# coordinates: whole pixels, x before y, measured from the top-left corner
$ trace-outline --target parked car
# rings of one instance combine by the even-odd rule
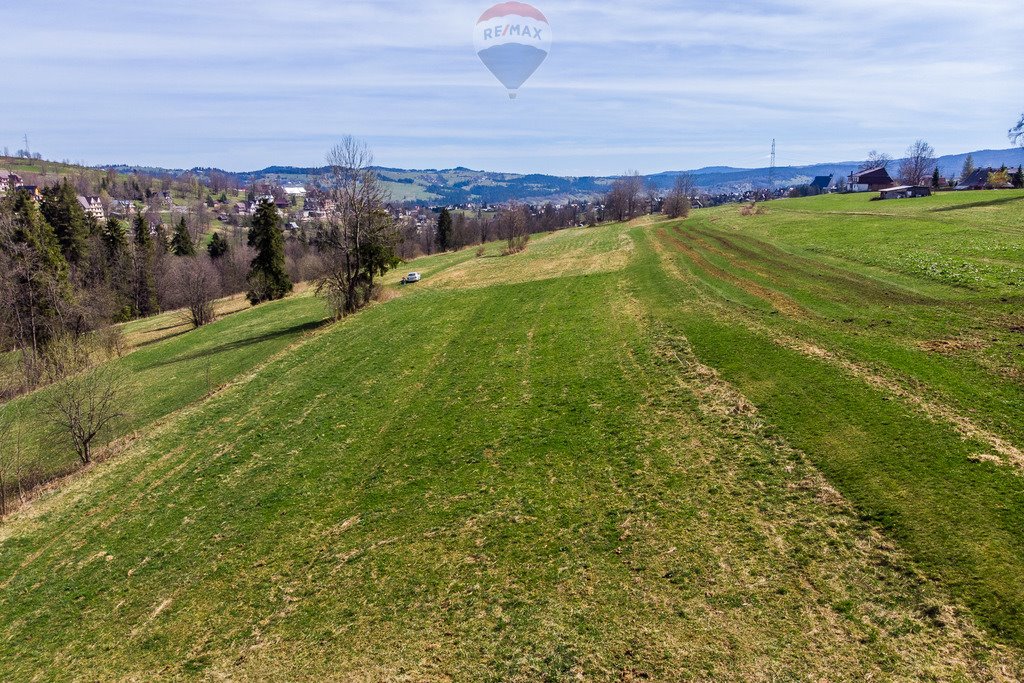
[[[417,272],[409,273],[403,281],[404,284],[411,284],[421,282],[422,278],[421,274]]]

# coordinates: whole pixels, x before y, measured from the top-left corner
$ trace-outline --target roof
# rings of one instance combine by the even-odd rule
[[[858,177],[870,175],[875,173],[884,172],[888,176],[888,171],[886,166],[878,166],[871,168],[858,171],[851,174],[851,177]]]
[[[821,189],[829,187],[833,179],[834,175],[831,174],[827,176],[817,176],[810,184],[811,187],[815,187]]]
[[[904,191],[918,189],[931,189],[927,186],[923,185],[904,185],[883,189],[880,191],[884,193]]]
[[[965,179],[961,180],[957,187],[966,187],[979,185],[983,186],[988,184],[989,174],[999,172],[999,169],[988,167],[986,168],[979,168],[974,171]]]

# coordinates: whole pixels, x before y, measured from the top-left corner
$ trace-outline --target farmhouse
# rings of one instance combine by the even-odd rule
[[[831,174],[827,176],[816,176],[809,186],[821,193],[827,192],[832,185],[834,176]]]
[[[100,221],[105,220],[105,212],[99,196],[83,196],[79,195],[77,198],[87,215],[89,215]]]
[[[31,198],[37,202],[42,200],[42,193],[38,186],[34,185],[21,185],[19,189],[23,191],[28,193]]]
[[[932,195],[931,188],[924,186],[898,186],[881,190],[880,195],[881,200],[927,197]]]
[[[17,188],[22,185],[22,178],[13,172],[4,171],[0,171],[0,194]]]
[[[867,192],[878,191],[893,187],[895,183],[884,166],[857,171],[849,176],[849,188],[851,192]]]
[[[977,169],[966,178],[962,179],[955,189],[959,191],[968,190],[975,190],[994,189],[989,182],[989,176],[994,173],[998,173],[1000,169],[990,168],[981,168]],[[1011,185],[1007,185],[996,189],[1005,189]]]

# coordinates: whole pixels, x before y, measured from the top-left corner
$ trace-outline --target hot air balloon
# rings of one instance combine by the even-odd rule
[[[481,61],[508,90],[510,99],[515,99],[519,88],[526,82],[546,59],[551,47],[551,30],[546,18],[540,11],[530,5],[519,2],[504,2],[491,7],[479,19],[474,32],[474,44]]]

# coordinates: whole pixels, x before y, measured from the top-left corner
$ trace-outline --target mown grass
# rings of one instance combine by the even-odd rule
[[[1023,674],[1012,604],[1021,597],[1015,576],[1019,479],[1010,467],[971,462],[974,445],[837,367],[780,346],[772,335],[810,330],[814,301],[765,277],[759,290],[723,254],[711,275],[696,239],[657,223],[560,232],[533,242],[526,253],[502,259],[443,254],[410,265],[428,278],[395,299],[331,326],[190,410],[177,412],[116,457],[14,516],[0,531],[0,669],[4,678],[176,678],[398,680],[1011,680]],[[803,317],[790,319],[759,297],[773,283]],[[281,301],[275,317],[303,303]]]
[[[990,438],[967,439],[950,414],[1002,439],[1008,453],[1024,445],[1021,337],[1016,325],[1021,299],[1016,282],[1003,276],[1024,264],[1024,258],[992,265],[1007,243],[1024,236],[1018,192],[936,196],[935,201],[870,203],[857,196],[773,204],[760,216],[743,217],[732,208],[703,213],[680,225],[664,226],[655,237],[681,277],[661,293],[660,316],[675,322],[702,360],[717,369],[755,404],[788,441],[803,450],[866,517],[890,531],[932,576],[939,576],[973,608],[983,623],[1008,642],[1024,641],[1024,586],[1020,578],[1024,533],[1019,523],[1024,507],[1021,464],[995,452]],[[983,275],[980,282],[953,282],[926,269],[907,268],[905,255],[911,242],[937,259],[962,259],[965,269]],[[821,210],[838,211],[894,211],[901,219],[840,215]],[[849,362],[872,378],[868,383],[851,376]],[[859,239],[865,244],[856,255],[848,251]]]
[[[307,294],[224,317],[201,329],[192,331],[178,311],[126,324],[125,332],[128,355],[109,363],[125,378],[117,409],[124,415],[104,437],[102,445],[147,427],[156,421],[201,399],[256,367],[326,321],[324,304]],[[18,419],[20,423],[26,460],[22,468],[36,480],[47,480],[74,469],[77,457],[69,444],[49,427],[44,407],[55,387],[44,388],[0,406],[0,420]],[[233,299],[217,302],[221,314],[237,310],[243,304]]]

